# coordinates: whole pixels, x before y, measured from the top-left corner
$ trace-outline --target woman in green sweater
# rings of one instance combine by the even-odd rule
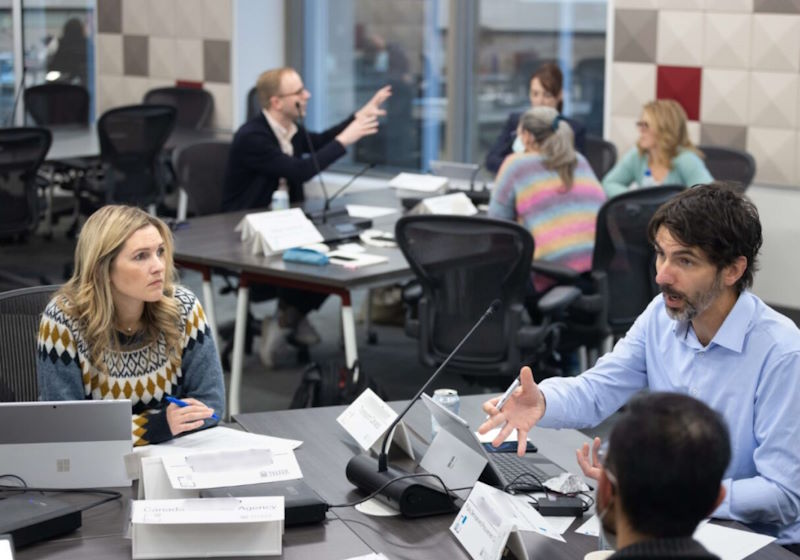
[[[702,154],[692,143],[688,136],[685,111],[675,100],[655,100],[646,104],[643,109],[641,119],[636,123],[639,130],[637,145],[624,155],[622,159],[603,177],[602,184],[609,198],[625,192],[631,188],[642,188],[663,185],[676,185],[691,186],[701,183],[709,183],[714,180],[704,164]]]

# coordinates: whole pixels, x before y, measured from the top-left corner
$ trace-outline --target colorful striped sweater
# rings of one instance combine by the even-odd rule
[[[606,195],[586,159],[579,153],[572,189],[566,190],[557,173],[544,167],[544,158],[539,154],[512,154],[506,159],[497,176],[489,207],[489,216],[517,221],[531,232],[535,245],[534,258],[560,264],[581,272],[590,270],[594,244],[597,214],[606,199]],[[534,286],[537,291],[545,290],[551,283],[545,278],[533,277]]]
[[[164,397],[170,395],[178,398],[193,397],[212,408],[221,416],[224,411],[225,394],[220,360],[201,305],[193,293],[184,287],[175,286],[175,296],[181,312],[182,345],[179,356],[167,356],[163,334],[152,344],[142,345],[141,336],[121,337],[122,351],[105,353],[108,375],[103,375],[96,366],[88,361],[89,351],[77,321],[63,311],[64,300],[57,297],[51,300],[44,311],[40,324],[37,347],[38,358],[37,369],[40,400],[130,399],[132,403],[132,434],[134,446],[164,441],[173,438],[164,414],[167,404]],[[204,428],[213,425],[217,421],[207,419]]]

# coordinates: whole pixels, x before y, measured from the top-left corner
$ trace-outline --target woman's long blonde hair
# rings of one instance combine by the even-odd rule
[[[545,168],[556,171],[567,190],[572,187],[577,158],[574,148],[574,137],[572,129],[555,108],[540,106],[527,110],[520,119],[520,128],[532,135],[539,147],[539,152],[543,156]]]
[[[643,106],[643,111],[652,121],[656,138],[656,151],[663,162],[670,164],[677,155],[680,149],[690,150],[703,158],[703,154],[694,145],[688,137],[687,116],[682,106],[676,101],[669,99],[661,99],[649,102]],[[641,154],[645,152],[637,142],[637,147]]]
[[[108,349],[119,349],[119,341],[115,331],[116,310],[112,294],[110,275],[112,263],[133,233],[152,224],[159,232],[164,242],[165,273],[162,298],[156,302],[146,302],[142,318],[145,342],[154,342],[162,332],[165,336],[167,355],[172,359],[179,352],[182,334],[180,328],[180,310],[173,296],[176,277],[173,261],[173,241],[171,232],[164,222],[135,207],[109,204],[92,214],[83,226],[75,251],[73,275],[58,292],[66,301],[63,311],[77,321],[88,349],[91,363],[104,373],[108,373],[103,354]]]

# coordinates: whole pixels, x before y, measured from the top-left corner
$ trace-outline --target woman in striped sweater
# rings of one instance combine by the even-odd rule
[[[525,147],[525,152],[508,155],[498,173],[490,201],[489,216],[517,221],[531,232],[535,243],[534,259],[557,263],[581,272],[590,271],[594,244],[597,213],[607,197],[586,159],[573,148],[573,133],[569,125],[555,109],[547,107],[535,107],[524,114],[520,119],[518,134]],[[533,285],[536,293],[541,293],[552,284],[547,278],[533,277]]]

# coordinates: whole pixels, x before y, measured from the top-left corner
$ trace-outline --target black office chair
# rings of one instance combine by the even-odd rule
[[[188,196],[188,209],[190,214],[200,216],[218,213],[222,213],[222,202],[227,164],[230,150],[230,142],[222,141],[203,141],[187,145],[176,149],[172,155],[172,164],[176,174],[178,185]]]
[[[585,155],[597,178],[601,180],[615,164],[617,160],[617,150],[614,144],[601,138],[587,134],[585,146]]]
[[[24,100],[26,111],[37,126],[49,127],[56,126],[89,126],[89,108],[90,98],[88,90],[83,86],[64,83],[46,83],[25,89]],[[51,233],[52,225],[60,216],[71,215],[75,221],[78,215],[75,199],[56,199],[53,195],[53,188],[58,187],[62,189],[73,191],[76,183],[84,173],[87,167],[83,161],[68,159],[67,160],[49,161],[43,164],[39,173],[41,186],[46,189],[47,203],[45,222],[49,229],[43,233],[48,237]]]
[[[660,290],[655,283],[655,252],[647,237],[647,226],[655,211],[665,202],[683,190],[683,186],[665,185],[651,188],[632,190],[609,200],[599,209],[591,272],[582,274],[567,268],[547,263],[534,262],[532,267],[535,272],[556,279],[561,285],[575,285],[580,281],[585,286],[591,286],[558,318],[567,325],[562,334],[559,350],[566,351],[582,346],[599,350],[603,340],[609,335],[622,336]]]
[[[705,164],[712,176],[715,180],[732,182],[740,186],[742,192],[748,188],[756,174],[756,163],[754,159],[749,153],[731,148],[715,146],[697,146],[705,157]]]
[[[40,319],[45,307],[59,286],[50,285],[26,288],[0,293],[0,346],[3,350],[0,354],[0,402],[38,401],[37,364],[37,341]]]
[[[89,121],[89,105],[90,99],[88,90],[84,86],[61,83],[47,83],[26,88],[24,92],[24,102],[26,110],[36,124],[40,126],[57,125],[80,125],[87,126]]]
[[[491,380],[497,385],[503,385],[518,372],[521,365],[546,355],[557,328],[546,320],[535,326],[523,324],[525,294],[530,275],[530,265],[535,243],[529,232],[516,223],[480,217],[431,215],[402,217],[396,224],[395,234],[397,242],[421,286],[422,293],[417,303],[417,317],[409,316],[406,323],[406,334],[419,340],[419,358],[422,363],[432,367],[441,363],[496,297],[502,301],[502,307],[485,321],[449,363],[448,368],[480,381]],[[565,298],[554,305],[564,307],[578,294],[576,290]],[[550,301],[542,301],[542,309],[547,315],[555,310]]]
[[[18,237],[23,238],[36,229],[39,223],[39,206],[36,177],[38,171],[51,145],[52,136],[49,130],[42,128],[28,127],[26,128],[8,128],[0,129],[0,238]]]
[[[94,207],[112,203],[127,204],[153,208],[164,199],[163,177],[159,167],[159,156],[174,126],[176,111],[173,107],[162,105],[132,105],[109,110],[101,116],[97,126],[101,152],[100,158],[101,169],[86,173],[84,192]]]
[[[256,87],[254,85],[249,91],[247,97],[247,120],[251,119],[260,113],[262,109],[258,95]]]
[[[195,88],[177,87],[166,87],[149,90],[144,96],[143,103],[150,105],[166,105],[174,107],[177,111],[176,120],[176,126],[180,128],[200,129],[207,127],[214,110],[214,101],[212,96],[207,90]]]

